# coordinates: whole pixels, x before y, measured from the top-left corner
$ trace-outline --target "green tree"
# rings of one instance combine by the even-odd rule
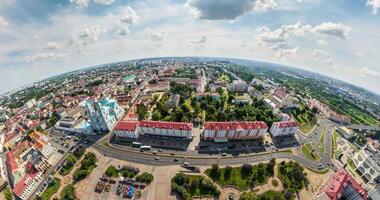
[[[110,177],[118,177],[118,171],[115,166],[112,165],[110,166],[106,169],[105,174]]]
[[[73,200],[77,199],[74,185],[72,184],[70,184],[63,188],[63,189],[61,193],[61,200]]]

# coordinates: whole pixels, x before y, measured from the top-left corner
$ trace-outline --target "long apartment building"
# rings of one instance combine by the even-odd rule
[[[283,121],[281,122],[274,122],[271,127],[270,130],[270,132],[273,137],[277,137],[288,136],[293,135],[298,131],[299,125],[297,122],[291,121]]]
[[[188,139],[193,139],[193,127],[191,123],[174,122],[152,121],[139,121],[141,122],[133,121],[120,121],[116,126],[113,131],[114,135],[118,137],[126,138],[131,139],[137,139],[141,135],[145,135],[165,137],[172,137]]]
[[[230,140],[241,140],[256,139],[263,138],[268,128],[265,122],[259,121],[245,122],[241,122],[235,121],[237,122],[205,122],[203,130],[201,137],[204,140],[213,140],[216,142],[226,142]]]

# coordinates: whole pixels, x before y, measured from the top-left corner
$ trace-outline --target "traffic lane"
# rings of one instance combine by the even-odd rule
[[[314,163],[307,160],[284,153],[277,153],[266,155],[252,155],[232,157],[212,156],[193,156],[189,157],[183,156],[164,156],[149,154],[138,154],[138,152],[133,152],[123,151],[116,149],[111,149],[107,147],[101,146],[98,145],[96,149],[98,150],[106,156],[112,157],[118,159],[134,162],[145,164],[161,166],[170,165],[179,165],[184,162],[188,162],[192,165],[200,165],[198,166],[207,165],[217,164],[224,165],[229,165],[249,163],[269,161],[272,158],[276,158],[291,159],[295,160],[308,167],[318,169],[318,163]],[[176,163],[174,160],[176,157],[178,160]],[[155,157],[160,158],[156,161]]]

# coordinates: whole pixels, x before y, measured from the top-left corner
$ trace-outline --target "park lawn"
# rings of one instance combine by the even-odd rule
[[[309,123],[304,123],[306,122],[302,123],[301,123],[299,128],[301,132],[305,133],[309,133],[315,126],[316,125]]]
[[[302,151],[303,153],[308,159],[313,160],[318,160],[320,159],[318,155],[314,154],[312,154],[312,147],[310,143],[306,144],[302,146]]]
[[[61,180],[57,178],[54,178],[54,179],[44,191],[41,196],[42,200],[50,200],[53,195],[59,190],[61,184]]]
[[[192,106],[191,105],[191,98],[189,98],[185,100],[184,103],[184,104],[190,112],[194,112],[194,110]]]
[[[221,80],[226,81],[230,81],[229,77],[225,74],[223,74],[217,79],[221,81]]]
[[[333,133],[333,137],[331,142],[332,142],[331,146],[330,149],[331,147],[330,154],[330,158],[333,158],[334,156],[334,151],[336,151],[337,145],[338,134],[335,130]]]
[[[269,177],[270,176],[266,173],[262,174],[261,172],[259,177],[255,177],[255,176],[259,175],[258,170],[259,165],[253,165],[252,167],[252,171],[251,175],[246,175],[244,176],[241,171],[243,169],[240,167],[232,167],[230,176],[228,178],[224,176],[225,172],[225,168],[221,168],[219,169],[220,175],[218,180],[212,180],[216,182],[221,186],[233,185],[237,187],[240,191],[244,191],[248,189],[249,185],[249,179],[253,180],[258,184],[263,184],[267,182]],[[205,173],[210,177],[212,177],[210,175],[211,169],[207,169]],[[264,169],[266,169],[267,165],[268,164],[263,164]]]
[[[322,134],[320,140],[323,145],[325,141],[325,139],[326,127],[324,127],[322,131]]]

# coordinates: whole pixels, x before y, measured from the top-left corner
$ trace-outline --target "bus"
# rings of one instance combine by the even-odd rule
[[[133,142],[132,145],[132,147],[139,148],[143,145],[139,142]]]
[[[141,145],[140,150],[146,151],[149,151],[151,148],[151,146],[142,146]]]

